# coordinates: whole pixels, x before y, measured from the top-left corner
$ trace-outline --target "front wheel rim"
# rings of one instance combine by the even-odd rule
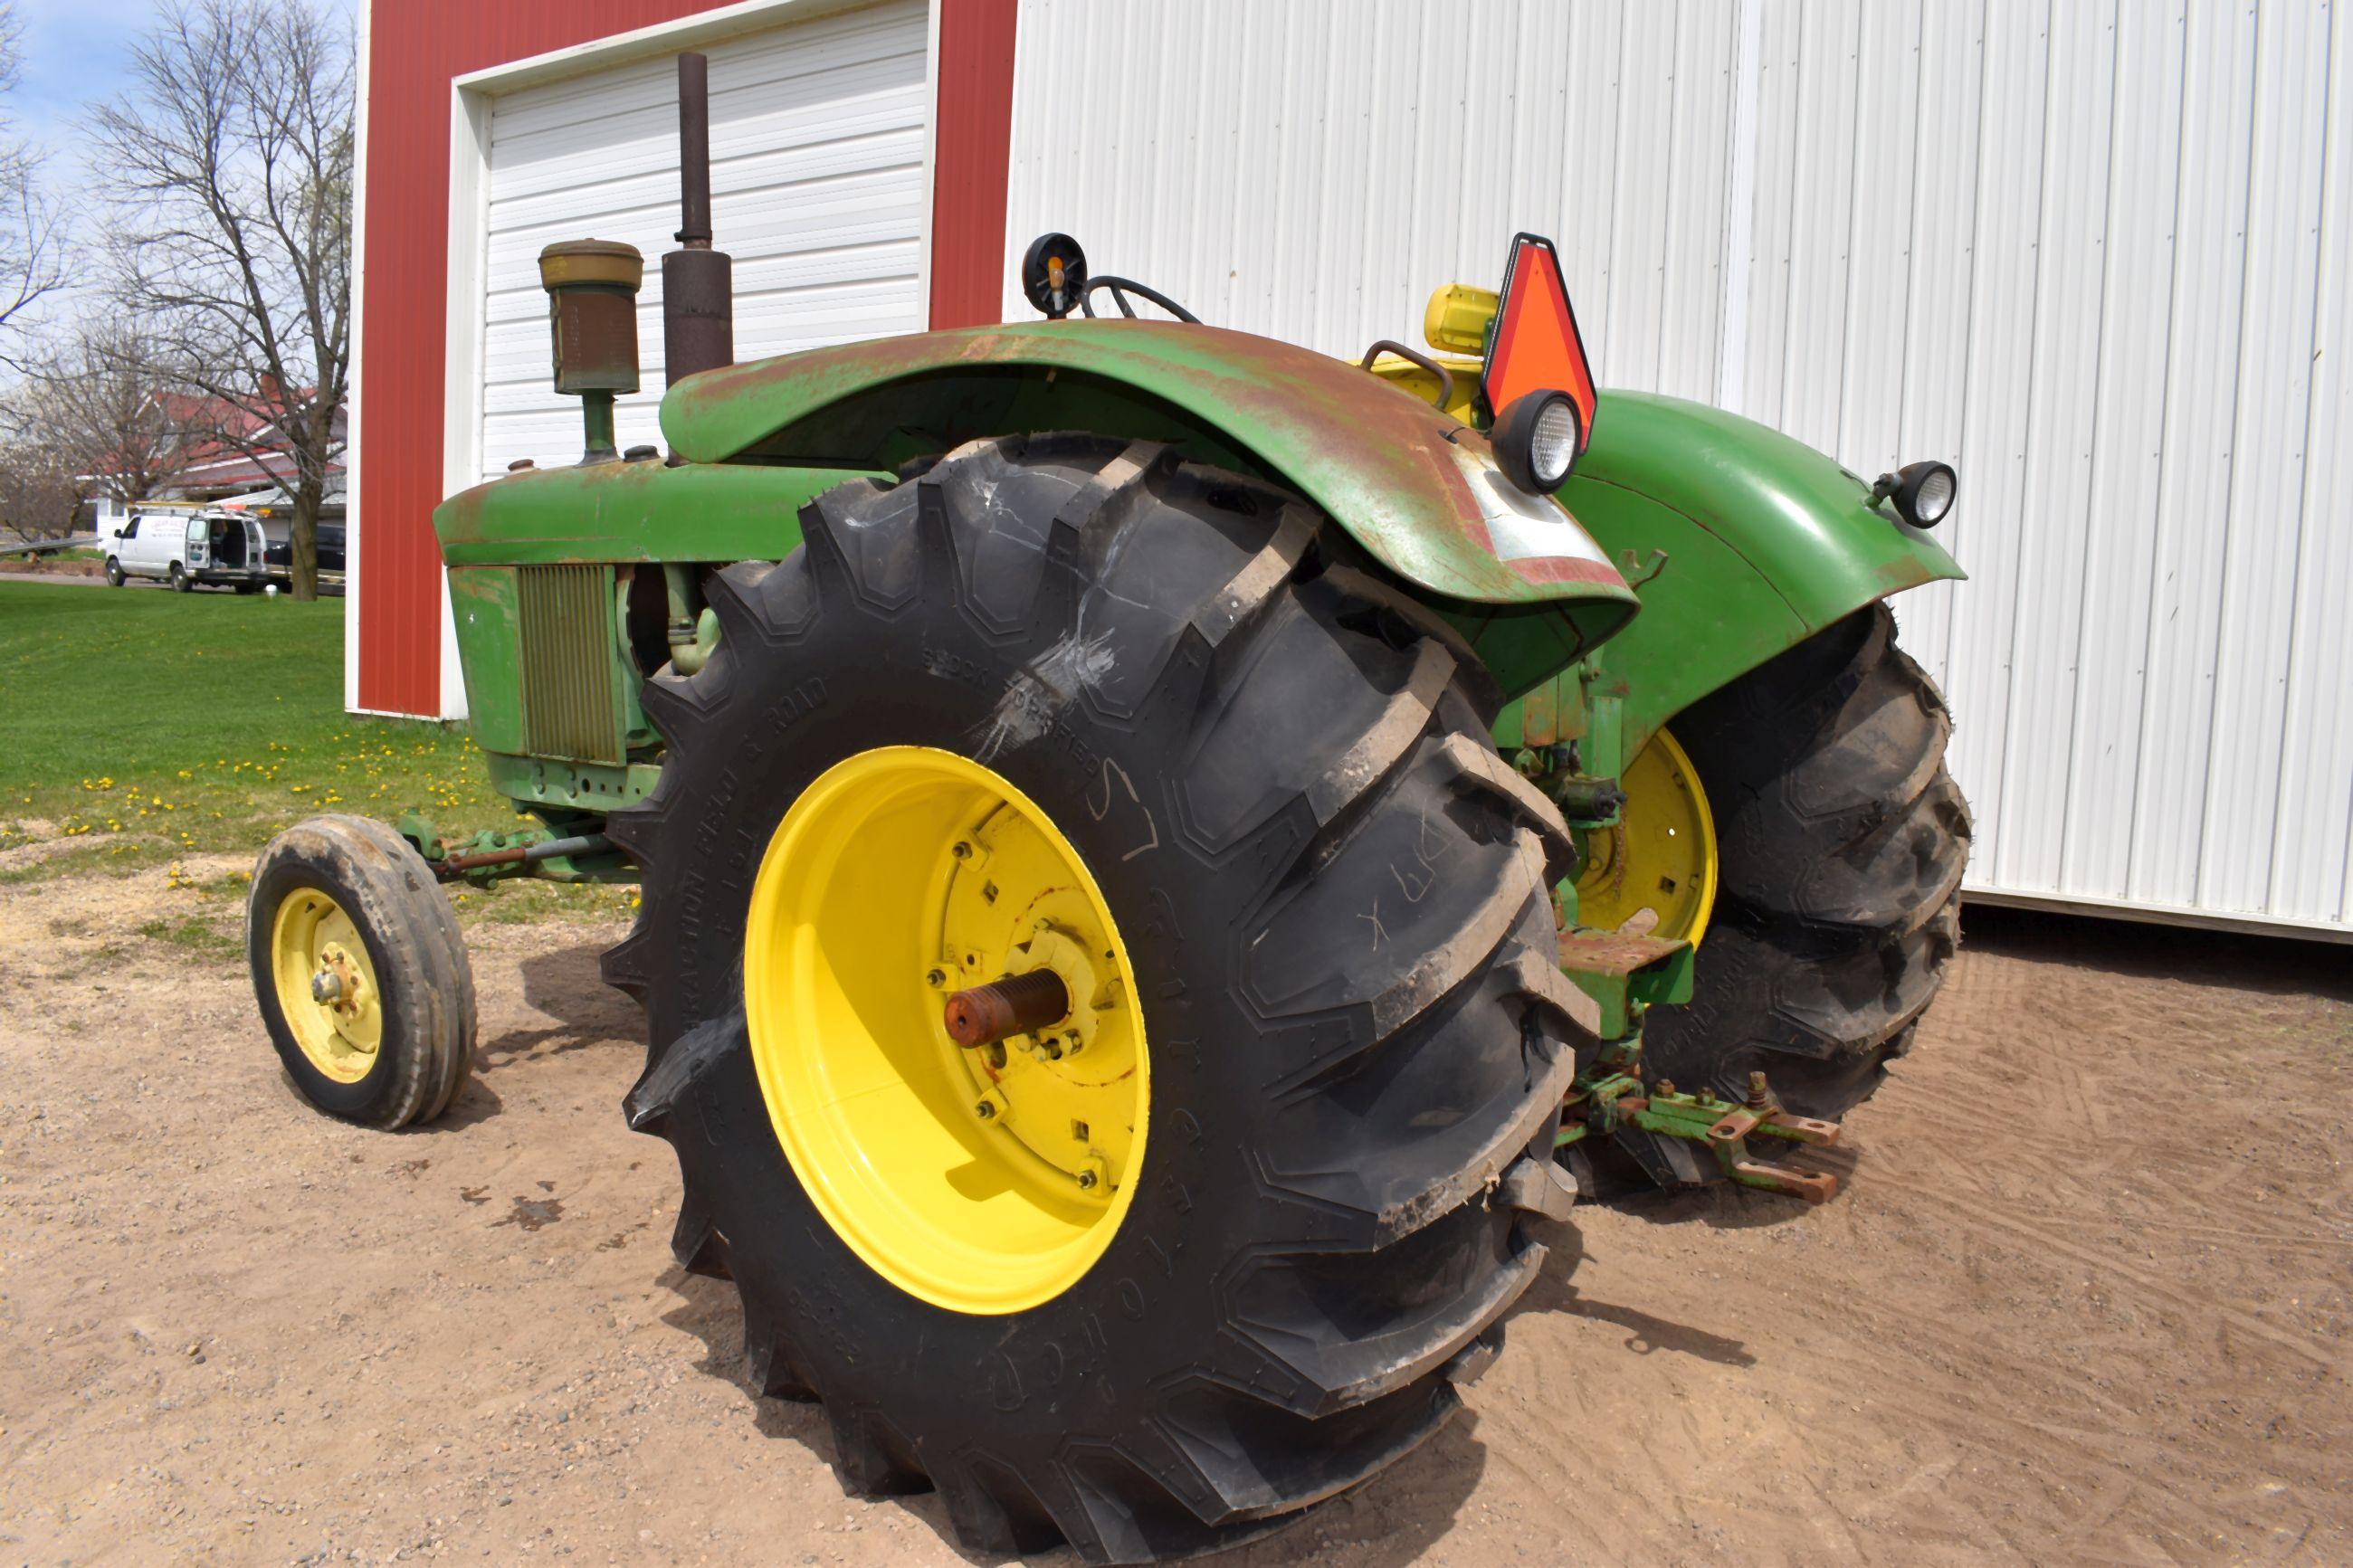
[[[383,1029],[381,994],[366,944],[355,922],[335,900],[318,889],[301,888],[290,892],[279,906],[272,926],[270,951],[273,983],[281,1013],[303,1058],[321,1073],[338,1083],[356,1083],[367,1077],[380,1058]]]
[[[858,753],[829,768],[792,805],[770,840],[754,886],[744,945],[744,998],[752,1057],[776,1136],[803,1188],[845,1245],[897,1288],[943,1309],[998,1315],[1036,1306],[1074,1285],[1107,1249],[1131,1204],[1145,1151],[1150,1068],[1133,966],[1107,903],[1080,853],[1039,805],[991,769],[948,751],[891,745]],[[1063,979],[1072,1010],[1055,1024],[987,1047],[963,1048],[947,1034],[942,1009],[952,992],[1043,968]]]

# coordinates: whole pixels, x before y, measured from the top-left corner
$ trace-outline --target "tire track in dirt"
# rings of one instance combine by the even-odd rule
[[[2338,965],[2142,931],[2092,943],[2064,923],[1977,926],[1971,938],[1911,1055],[1832,1153],[1849,1185],[1825,1208],[1724,1190],[1581,1213],[1509,1325],[1507,1352],[1466,1395],[1474,1415],[1368,1487],[1231,1560],[1240,1568],[1556,1560],[1638,1564],[2353,1562],[2353,1400],[2346,1399],[2353,1186],[2335,1150],[2353,1143],[2353,1001]],[[637,1069],[636,1019],[593,978],[606,928],[478,926],[471,934],[483,1010],[482,1076],[448,1121],[389,1139],[328,1123],[294,1105],[254,1024],[240,967],[122,933],[158,915],[216,914],[154,872],[24,884],[0,900],[0,1537],[14,1556],[282,1562],[316,1554],[525,1561],[563,1549],[630,1563],[723,1560],[955,1565],[934,1499],[845,1500],[820,1419],[744,1391],[732,1291],[670,1267],[676,1178],[661,1149],[620,1129],[617,1103]],[[2295,1119],[2191,1113],[2281,1082],[2297,1086]],[[496,1223],[545,1182],[565,1207],[534,1232]]]

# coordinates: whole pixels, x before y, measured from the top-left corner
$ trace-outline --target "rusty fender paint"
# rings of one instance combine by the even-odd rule
[[[1490,605],[1552,605],[1573,610],[1588,642],[1615,630],[1637,607],[1632,592],[1588,533],[1555,503],[1525,496],[1504,482],[1482,434],[1355,366],[1271,339],[1209,327],[1124,320],[1041,322],[943,331],[822,349],[705,372],[674,386],[662,402],[662,429],[676,451],[694,463],[758,461],[880,467],[887,427],[918,425],[935,444],[1024,430],[1092,429],[1177,440],[1202,434],[1312,500],[1389,571],[1429,594]],[[841,417],[842,406],[880,392],[872,419]]]

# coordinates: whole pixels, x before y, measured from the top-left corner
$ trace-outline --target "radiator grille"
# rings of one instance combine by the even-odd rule
[[[623,760],[615,699],[612,644],[613,574],[610,568],[594,565],[521,566],[518,591],[524,726],[530,752],[536,755],[617,763]]]

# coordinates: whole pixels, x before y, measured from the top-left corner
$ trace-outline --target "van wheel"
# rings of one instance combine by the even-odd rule
[[[182,593],[190,591],[192,584],[181,563],[173,562],[168,570],[168,583],[173,591]]]
[[[105,563],[104,574],[110,586],[119,588],[124,586],[126,578],[118,558],[109,557]]]

